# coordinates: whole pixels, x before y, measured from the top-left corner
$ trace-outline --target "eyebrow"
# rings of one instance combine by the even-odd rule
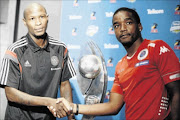
[[[127,21],[130,20],[134,21],[134,19],[130,18],[126,18],[123,20]],[[114,22],[113,25],[118,23],[119,22]]]
[[[39,14],[41,15],[37,15],[40,16],[49,16],[46,14]],[[27,16],[30,17],[36,17],[36,15],[29,15],[31,16]]]
[[[119,22],[115,22],[114,21],[113,26],[118,23]]]
[[[131,18],[127,18],[124,20],[130,20],[135,21]]]

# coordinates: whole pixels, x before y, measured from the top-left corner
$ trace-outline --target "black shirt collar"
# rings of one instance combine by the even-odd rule
[[[31,51],[36,52],[40,50],[41,49],[48,51],[50,51],[49,48],[49,40],[48,35],[49,34],[45,33],[46,34],[46,38],[47,42],[45,46],[44,47],[44,48],[39,47],[34,41],[29,34],[29,32],[26,36],[28,40],[28,46],[33,50]]]

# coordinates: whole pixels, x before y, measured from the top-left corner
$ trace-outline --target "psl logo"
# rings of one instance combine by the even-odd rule
[[[116,0],[110,0],[110,3],[116,3]]]
[[[159,25],[156,23],[154,23],[151,28],[151,33],[157,33],[158,31],[157,26]]]
[[[77,28],[73,28],[72,31],[72,36],[76,36],[77,34],[76,30],[77,32]]]
[[[94,11],[93,11],[90,16],[91,21],[92,20],[96,20],[96,15],[95,17],[96,12]]]
[[[127,0],[127,2],[131,2],[132,3],[136,2],[136,0]]]
[[[108,99],[109,101],[110,95],[110,90],[107,90],[106,94],[105,99]]]
[[[174,45],[174,49],[179,50],[180,50],[180,40],[176,40],[176,41]]]
[[[175,13],[176,15],[180,15],[180,5],[177,5],[175,9]]]
[[[114,58],[110,57],[107,62],[107,67],[113,67],[113,62],[112,64],[113,59]]]
[[[114,31],[113,27],[111,25],[108,32],[108,34],[115,34]]]
[[[79,0],[74,0],[73,2],[73,6],[76,6],[74,7],[79,6],[78,1]]]

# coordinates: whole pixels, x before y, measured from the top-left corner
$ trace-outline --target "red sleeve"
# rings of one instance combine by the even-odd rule
[[[166,84],[173,81],[180,80],[180,65],[179,60],[172,49],[171,49],[169,45],[164,42],[165,41],[158,40],[157,42],[156,40],[155,47],[154,56],[153,58],[157,67],[158,67],[158,69],[162,77],[165,84]]]
[[[118,76],[116,72],[115,73],[115,77],[114,82],[112,87],[111,92],[122,94],[123,94],[123,92],[120,86]]]
[[[7,86],[8,86],[18,89],[19,85],[19,84],[21,77],[22,68],[18,60],[17,55],[16,53],[9,50],[7,50],[4,57],[2,61],[2,66],[0,72],[0,84],[4,86],[4,85]]]

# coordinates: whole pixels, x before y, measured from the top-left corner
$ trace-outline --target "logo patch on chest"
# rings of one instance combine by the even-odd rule
[[[142,60],[146,58],[148,55],[148,49],[144,49],[140,51],[137,57],[138,60]]]
[[[25,68],[26,67],[31,67],[31,65],[28,60],[24,63]]]
[[[142,61],[140,62],[135,64],[135,67],[138,67],[144,65],[148,65],[149,64],[149,60],[144,60],[146,61]]]
[[[59,64],[59,60],[57,56],[52,56],[51,59],[51,63],[53,66],[57,66]]]

